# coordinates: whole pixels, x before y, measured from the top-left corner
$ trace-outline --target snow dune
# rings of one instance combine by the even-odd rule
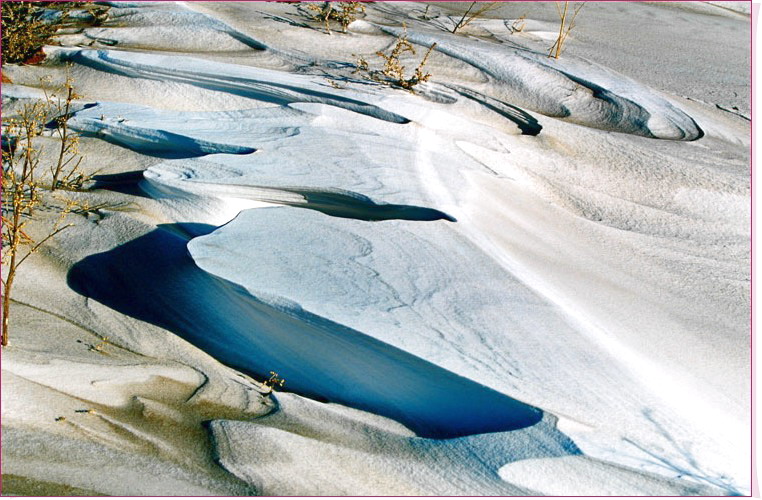
[[[440,495],[464,495],[476,491],[497,495],[517,495],[536,494],[537,490],[517,486],[502,480],[498,474],[499,467],[507,462],[518,463],[530,459],[544,459],[556,460],[580,455],[573,443],[555,430],[555,419],[547,415],[536,425],[511,432],[484,434],[445,440],[434,440],[413,436],[403,429],[396,428],[388,421],[380,421],[360,412],[340,412],[335,408],[285,395],[279,398],[282,410],[260,420],[265,426],[237,421],[216,421],[211,426],[221,463],[236,476],[256,485],[258,490],[266,494],[278,491],[292,495],[314,494],[335,495],[373,494],[379,492],[389,495],[412,495],[425,493]],[[288,481],[294,472],[285,470],[272,450],[299,449],[302,458],[294,465],[301,481]],[[334,481],[334,477],[346,477],[348,481]],[[385,453],[395,458],[390,461],[384,458]],[[479,456],[479,462],[473,460],[474,454]]]
[[[262,495],[463,494],[734,494],[748,491],[748,282],[748,123],[735,114],[640,83],[633,72],[624,74],[572,52],[555,61],[537,50],[536,35],[549,21],[530,19],[532,34],[500,32],[503,20],[478,19],[464,33],[450,34],[421,19],[420,5],[372,3],[345,35],[324,35],[287,3],[112,3],[112,24],[70,36],[72,46],[48,49],[54,62],[70,62],[88,100],[68,122],[86,145],[103,154],[111,166],[92,183],[99,196],[138,203],[134,216],[104,208],[73,245],[66,282],[93,317],[124,318],[131,327],[126,337],[140,349],[140,335],[168,331],[231,367],[262,380],[274,369],[287,381],[273,412],[257,418],[209,416],[215,460],[234,478]],[[427,66],[434,76],[414,94],[363,79],[354,69],[356,60],[392,46],[406,21],[408,39],[422,49],[438,44]],[[19,363],[13,376],[52,384],[49,371]],[[76,397],[92,397],[86,381],[63,388]],[[29,99],[20,84],[5,95]],[[445,20],[444,7],[433,7],[435,20]],[[133,229],[132,217],[144,222],[146,230]],[[22,68],[9,76],[24,84]],[[688,67],[698,79],[711,77]]]
[[[418,357],[306,310],[273,294],[251,295],[236,285],[199,270],[186,253],[183,233],[192,235],[212,229],[191,225],[177,225],[163,228],[111,251],[89,257],[74,266],[69,275],[69,284],[76,291],[120,312],[165,328],[194,343],[227,364],[264,378],[273,368],[288,380],[290,389],[313,398],[341,403],[393,418],[404,423],[420,435],[443,438],[517,429],[533,425],[541,419],[542,412],[465,378],[456,375]],[[142,290],[140,298],[123,292],[136,289]]]
[[[632,391],[641,391],[599,353],[600,362],[592,367],[584,365],[596,346],[584,344],[574,326],[551,304],[492,262],[484,261],[480,250],[473,246],[446,222],[390,221],[379,223],[331,218],[318,213],[295,209],[275,208],[242,212],[236,219],[208,235],[192,239],[187,248],[199,268],[243,286],[255,296],[283,297],[296,302],[301,308],[350,327],[505,393],[534,394],[557,391],[560,397],[566,383],[563,376],[547,377],[547,360],[530,361],[531,352],[543,344],[550,331],[558,347],[554,356],[581,382],[607,378]]]
[[[78,117],[71,120],[70,125],[73,130],[83,134],[92,135],[132,149],[136,151],[157,156],[182,157],[194,157],[217,153],[228,154],[253,154],[257,149],[241,146],[237,146],[197,139],[171,132],[133,124],[127,125],[122,125],[123,119],[117,118],[110,118],[108,122],[100,119]],[[207,116],[209,120],[214,120],[215,116]],[[95,112],[99,109],[96,105]]]
[[[408,123],[407,118],[354,98],[348,97],[308,76],[296,75],[260,68],[256,69],[220,63],[215,64],[210,72],[200,69],[207,65],[202,60],[178,56],[169,56],[101,50],[76,50],[68,53],[60,52],[65,60],[91,67],[100,71],[111,72],[135,78],[142,78],[187,83],[207,89],[221,91],[257,100],[277,104],[300,103],[323,103],[357,112],[395,123]]]
[[[130,30],[108,27],[87,28],[84,33],[87,38],[101,43],[127,45],[131,48],[154,50],[165,47],[175,51],[213,51],[254,49],[260,51],[267,50],[267,45],[235,29],[219,19],[187,9],[177,9],[185,2],[174,2],[163,5],[159,2],[153,2],[149,8],[139,3],[116,2],[111,4],[120,8],[111,10],[113,19],[120,23],[131,25]]]
[[[426,47],[436,43],[436,50],[474,66],[482,71],[495,82],[491,87],[503,100],[549,116],[564,118],[572,122],[601,129],[672,140],[696,140],[704,134],[691,117],[655,92],[631,79],[589,61],[571,57],[555,60],[527,48],[491,44],[424,31],[405,30],[410,41]],[[397,36],[404,32],[400,28],[384,27],[385,31]]]
[[[460,167],[478,170],[485,169],[453,144],[436,138],[424,142],[419,140],[421,128],[413,124],[390,124],[382,119],[358,118],[356,113],[324,104],[278,106],[231,112],[173,112],[113,103],[101,103],[78,112],[70,121],[73,129],[100,137],[136,151],[143,150],[165,160],[146,169],[144,188],[162,192],[229,197],[321,207],[327,213],[379,220],[394,218],[418,220],[458,219],[447,211],[445,202],[430,206],[437,187],[431,175],[427,179],[408,165],[424,160],[438,166],[435,175],[448,183],[462,182],[462,173],[450,162],[453,157],[460,161]],[[169,138],[183,138],[181,143],[169,142]]]

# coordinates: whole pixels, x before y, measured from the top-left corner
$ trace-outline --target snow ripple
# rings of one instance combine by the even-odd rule
[[[106,50],[62,50],[61,54],[64,59],[100,70],[137,78],[143,78],[164,81],[174,81],[281,105],[299,102],[325,104],[345,109],[386,121],[401,124],[408,123],[410,119],[361,100],[360,94],[350,93],[358,98],[351,98],[325,87],[310,76],[292,74],[261,68],[255,68],[231,64],[211,62],[189,57],[159,55]]]
[[[613,71],[588,61],[570,56],[557,60],[529,50],[470,40],[441,33],[431,33],[420,31],[407,31],[407,37],[412,42],[426,47],[436,43],[437,51],[465,62],[481,70],[494,79],[491,90],[504,95],[515,104],[548,115],[591,127],[663,139],[695,141],[704,134],[692,118],[647,87]],[[404,32],[401,28],[382,27],[384,31],[398,36]]]

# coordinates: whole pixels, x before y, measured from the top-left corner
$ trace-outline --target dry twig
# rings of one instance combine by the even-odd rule
[[[488,11],[495,8],[499,2],[481,2],[473,1],[468,8],[459,21],[454,24],[450,32],[454,33],[463,28],[473,21],[474,19],[479,17]],[[481,4],[475,10],[474,9],[478,4]]]
[[[563,9],[561,6],[561,2],[556,1],[555,6],[560,19],[559,33],[554,43],[549,50],[548,56],[557,59],[559,58],[566,40],[568,36],[574,27],[576,18],[585,3],[585,2],[580,3],[575,6],[570,14],[569,9],[569,0],[563,2]]]

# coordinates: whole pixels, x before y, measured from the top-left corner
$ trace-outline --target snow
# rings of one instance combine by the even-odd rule
[[[40,98],[38,77],[47,72],[59,79],[68,63],[81,99],[68,123],[80,135],[85,167],[95,174],[89,191],[75,195],[101,208],[77,220],[19,279],[13,345],[3,352],[3,474],[108,495],[704,495],[749,493],[749,220],[749,123],[746,119],[747,53],[728,56],[723,47],[741,47],[749,22],[739,5],[621,3],[586,6],[560,60],[545,56],[555,25],[552,6],[507,2],[455,35],[444,29],[458,5],[432,4],[426,20],[420,3],[372,3],[346,33],[326,34],[295,5],[281,3],[111,2],[106,24],[59,37],[44,67],[4,67],[3,102],[11,114],[23,100]],[[378,50],[388,50],[403,33],[418,49],[402,60],[409,72],[432,44],[437,43],[426,67],[433,78],[410,93],[369,80],[354,68],[359,56],[379,68]],[[708,54],[722,55],[710,71],[683,54],[662,23],[673,24]],[[275,370],[287,383],[271,397],[259,383]],[[526,13],[526,31],[510,33],[509,23]],[[642,37],[642,46],[624,50],[622,40]],[[40,339],[39,330],[51,333],[50,345]]]

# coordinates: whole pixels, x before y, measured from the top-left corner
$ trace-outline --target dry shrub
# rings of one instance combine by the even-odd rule
[[[262,383],[265,387],[269,389],[268,394],[272,392],[276,386],[281,388],[285,384],[285,380],[279,376],[277,372],[270,371],[270,377]]]
[[[420,83],[428,81],[432,75],[424,71],[424,67],[431,53],[436,46],[436,43],[431,45],[411,76],[405,76],[405,66],[400,62],[400,57],[407,52],[416,55],[414,45],[408,41],[406,31],[397,38],[396,42],[389,55],[380,51],[375,54],[385,60],[383,69],[379,70],[371,70],[368,63],[364,58],[360,58],[357,63],[357,68],[354,72],[363,71],[367,72],[369,76],[372,80],[392,86],[402,88],[414,92],[413,88]]]
[[[307,8],[314,12],[313,19],[324,23],[327,32],[331,35],[330,22],[333,21],[339,23],[343,33],[346,33],[347,28],[352,22],[356,20],[358,15],[365,12],[365,6],[360,1],[348,2],[331,2],[325,1],[322,5],[312,4],[308,4]]]
[[[2,142],[2,259],[6,277],[2,281],[2,332],[0,336],[0,344],[7,347],[9,340],[9,319],[12,289],[19,267],[48,241],[72,224],[64,224],[69,214],[76,209],[78,203],[72,200],[58,198],[48,195],[57,187],[71,187],[84,177],[77,173],[81,158],[77,153],[75,136],[69,134],[66,122],[72,100],[77,97],[72,88],[71,80],[67,79],[66,84],[61,88],[67,97],[24,104],[17,116],[4,120]],[[59,141],[57,158],[48,169],[54,181],[48,186],[41,181],[46,171],[40,163],[40,137],[52,114]],[[57,217],[47,223],[40,221],[35,231],[30,231],[29,226],[35,219],[36,209],[43,207],[57,213]]]
[[[57,30],[57,25],[46,23],[38,19],[39,7],[30,2],[18,2],[8,1],[2,3],[2,64],[24,62],[33,57]]]
[[[75,93],[71,76],[67,75],[65,83],[50,93],[46,90],[45,94],[55,117],[53,121],[55,132],[59,139],[59,150],[56,162],[51,166],[50,171],[52,178],[50,188],[52,192],[59,188],[74,190],[81,189],[84,182],[89,179],[78,169],[83,158],[78,154],[79,136],[71,132],[67,125],[68,120],[71,116],[71,106],[74,100],[82,96]]]
[[[3,1],[2,6],[2,64],[11,63],[19,63],[36,64],[45,59],[41,49],[58,30],[63,27],[69,27],[73,25],[69,20],[68,12],[73,9],[82,9],[89,12],[90,18],[86,23],[96,26],[104,22],[107,17],[107,7],[98,6],[88,2],[31,2]],[[56,20],[45,21],[40,17],[45,9],[60,11],[60,15]]]

